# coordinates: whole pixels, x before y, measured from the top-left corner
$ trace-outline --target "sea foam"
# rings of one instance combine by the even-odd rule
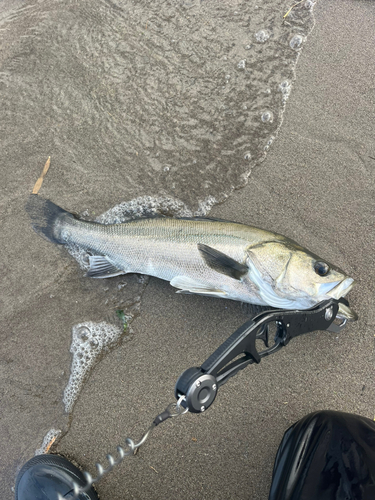
[[[72,331],[72,341],[70,351],[73,356],[70,375],[68,383],[64,391],[63,402],[66,413],[71,413],[83,384],[92,368],[100,355],[116,345],[120,340],[123,332],[120,327],[104,322],[96,323],[88,321],[74,325]]]

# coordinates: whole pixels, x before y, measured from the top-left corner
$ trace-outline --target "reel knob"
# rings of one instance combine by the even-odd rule
[[[182,395],[185,395],[185,400],[181,404],[184,408],[188,408],[190,412],[197,413],[203,413],[213,402],[217,393],[217,382],[214,376],[203,372],[200,368],[193,367],[185,371],[179,378],[175,387],[175,395],[177,399]]]

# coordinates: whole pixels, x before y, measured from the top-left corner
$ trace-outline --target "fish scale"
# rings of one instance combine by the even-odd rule
[[[64,238],[67,243],[72,243],[90,252],[106,256],[117,267],[125,271],[151,275],[169,281],[182,274],[207,284],[212,288],[218,288],[218,274],[206,265],[198,250],[198,243],[212,246],[237,261],[244,262],[246,258],[246,247],[268,240],[271,234],[260,230],[254,230],[242,224],[209,220],[160,218],[142,219],[123,224],[103,225],[71,219],[64,221]],[[240,293],[242,301],[249,297],[243,292],[244,285],[220,274],[220,285],[225,287],[226,292],[236,296]],[[250,282],[251,290],[255,287]]]

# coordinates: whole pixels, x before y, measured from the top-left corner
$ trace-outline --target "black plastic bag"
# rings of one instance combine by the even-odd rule
[[[319,411],[306,416],[289,428],[285,433],[277,453],[274,466],[273,478],[269,496],[269,500],[375,500],[375,422],[365,417],[346,413],[331,411]]]

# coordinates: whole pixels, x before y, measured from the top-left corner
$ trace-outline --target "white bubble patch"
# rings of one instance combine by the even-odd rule
[[[48,431],[48,432],[45,436],[42,443],[41,447],[35,451],[35,456],[44,454],[48,453],[49,450],[52,445],[56,440],[61,433],[61,430],[58,430],[53,428]]]
[[[265,43],[270,37],[270,35],[268,31],[266,30],[259,30],[255,35],[256,40],[260,43]]]
[[[181,217],[188,217],[193,215],[192,211],[180,200],[169,197],[162,197],[156,198],[149,196],[143,196],[120,204],[110,209],[98,217],[95,221],[104,224],[122,223],[135,218],[159,215],[167,215]]]
[[[246,59],[244,59],[240,61],[239,62],[237,65],[238,68],[241,69],[245,69],[246,65]]]
[[[90,322],[85,322],[73,326],[72,333],[72,342],[70,350],[73,356],[69,381],[64,391],[63,401],[66,413],[71,413],[75,402],[79,394],[83,384],[89,372],[95,363],[100,354],[101,354],[118,343],[123,333],[122,328],[103,322],[98,323]],[[125,320],[130,320],[130,318],[125,318]]]

